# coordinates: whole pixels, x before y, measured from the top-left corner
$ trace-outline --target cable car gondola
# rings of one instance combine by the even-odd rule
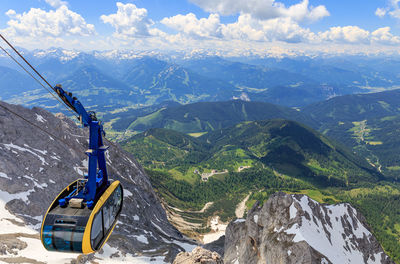
[[[86,207],[77,206],[70,202],[69,206],[61,207],[58,201],[64,198],[75,192],[76,188],[83,183],[81,179],[75,181],[65,188],[53,202],[49,208],[45,216],[42,224],[41,235],[42,242],[45,248],[52,251],[73,252],[87,254],[92,253],[100,249],[107,240],[115,226],[122,207],[123,190],[119,181],[114,181],[100,198],[96,205],[92,210]]]
[[[122,208],[123,200],[123,188],[119,181],[109,182],[106,166],[105,153],[108,147],[104,146],[102,136],[104,133],[102,125],[100,121],[98,121],[94,112],[87,112],[78,100],[69,93],[64,91],[60,84],[53,88],[61,99],[73,110],[79,114],[79,118],[84,127],[89,126],[89,149],[85,152],[89,157],[88,175],[86,174],[84,179],[79,179],[73,182],[60,193],[51,204],[44,217],[41,229],[41,239],[44,246],[47,250],[66,252],[73,252],[87,254],[92,253],[100,249],[108,239],[114,228]]]
[[[76,180],[66,187],[52,202],[43,218],[40,235],[42,243],[47,250],[63,252],[71,252],[87,254],[100,250],[112,233],[122,209],[123,201],[123,188],[119,181],[109,181],[106,165],[105,152],[109,148],[103,145],[103,135],[105,135],[101,122],[97,120],[95,112],[91,111],[87,112],[77,98],[72,96],[72,93],[67,92],[59,85],[52,87],[49,83],[15,48],[0,34],[0,36],[29,67],[56,93],[58,97],[51,92],[10,54],[0,45],[1,49],[35,80],[53,96],[63,104],[72,112],[78,113],[78,119],[84,127],[89,127],[89,148],[86,152],[89,158],[88,171],[84,178]],[[23,118],[26,122],[30,121]]]

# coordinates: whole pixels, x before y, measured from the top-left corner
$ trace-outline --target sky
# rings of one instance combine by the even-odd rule
[[[349,1],[339,0],[129,0],[125,1],[97,0],[20,0],[16,1],[0,0],[0,33],[20,47],[28,49],[46,49],[52,47],[87,51],[94,50],[130,50],[204,52],[233,55],[251,55],[341,53],[399,54],[400,36],[400,0],[353,0]]]

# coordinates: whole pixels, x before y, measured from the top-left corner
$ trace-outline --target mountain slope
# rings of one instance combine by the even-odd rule
[[[260,89],[270,88],[281,85],[289,85],[301,82],[312,82],[312,80],[303,75],[286,71],[281,69],[263,67],[251,65],[239,62],[233,62],[217,57],[209,57],[205,58],[189,60],[183,63],[184,66],[204,76],[208,76],[217,79],[223,80],[231,83],[239,87],[253,88]]]
[[[87,108],[95,109],[97,111],[103,111],[116,109],[131,105],[137,102],[138,98],[134,91],[126,84],[103,73],[94,66],[86,66],[78,69],[71,75],[60,82],[67,91],[75,93],[77,96]]]
[[[50,113],[39,108],[29,109],[1,102],[0,113],[0,231],[1,240],[0,245],[4,246],[3,236],[12,234],[22,246],[19,250],[6,243],[4,248],[8,252],[14,251],[18,256],[32,258],[28,253],[34,247],[39,260],[47,262],[53,261],[41,245],[38,236],[38,230],[43,216],[54,197],[68,184],[78,177],[82,177],[82,173],[87,167],[87,158],[84,153],[87,148],[88,131],[78,128],[73,122],[62,115],[56,117]],[[131,256],[143,255],[148,256],[162,256],[167,260],[185,247],[191,247],[182,236],[168,221],[164,210],[161,206],[144,171],[131,155],[124,151],[117,145],[111,144],[107,157],[108,171],[111,179],[120,180],[125,190],[124,195],[125,202],[119,222],[109,240],[106,247],[107,251],[120,256],[127,254]],[[34,123],[35,127],[3,108],[8,108]],[[77,259],[77,254],[66,256],[68,263],[72,259]],[[8,260],[15,255],[11,253],[1,254]],[[110,258],[106,255],[95,255],[100,258]],[[44,133],[40,128],[44,129],[51,134]],[[27,244],[22,243],[30,236]]]
[[[357,92],[361,92],[361,90],[376,87],[390,87],[398,83],[399,77],[394,70],[399,63],[397,58],[389,58],[385,59],[377,57],[349,56],[337,56],[339,57],[321,58],[323,57],[312,58],[308,57],[286,58],[281,58],[277,59],[273,58],[258,59],[247,61],[251,64],[273,67],[308,76],[317,82],[324,83],[338,87],[342,94],[349,94]]]
[[[152,128],[167,128],[186,133],[205,132],[228,127],[244,121],[262,120],[276,118],[282,118],[292,120],[296,120],[303,123],[316,125],[314,121],[296,110],[272,104],[259,102],[249,102],[238,100],[223,102],[202,102],[174,107],[168,107],[147,115],[138,118],[130,124],[124,120],[118,120],[112,125],[119,128],[124,127],[133,130],[143,131]]]
[[[302,109],[303,112],[311,115],[316,120],[321,123],[329,123],[343,121],[348,121],[363,120],[369,118],[373,119],[376,118],[381,118],[400,114],[399,108],[397,107],[400,99],[400,90],[392,90],[378,93],[362,94],[358,94],[341,96],[307,106]]]
[[[180,66],[149,57],[145,57],[136,60],[132,63],[130,68],[122,79],[126,83],[140,90],[142,96],[140,98],[142,103],[150,104],[159,103],[168,100],[173,100],[182,103],[188,103],[198,101],[206,101],[226,100],[232,98],[235,93],[235,87],[228,83],[211,77],[205,77],[195,73]]]
[[[99,113],[111,111],[133,105],[137,102],[137,96],[133,90],[127,85],[105,74],[95,67],[91,65],[87,65],[74,70],[74,72],[63,79],[58,81],[66,91],[71,92],[76,95],[85,107],[89,110],[93,110]],[[34,106],[40,106],[48,109],[54,112],[64,111],[66,113],[65,108],[62,106],[51,96],[43,89],[40,89],[38,94],[30,94],[23,97],[14,97],[8,102]]]
[[[191,169],[193,165],[200,171],[213,168],[219,170],[236,171],[240,163],[263,164],[280,172],[291,176],[303,178],[325,185],[341,186],[350,185],[361,182],[374,182],[382,176],[377,172],[364,160],[354,155],[344,147],[330,141],[318,133],[296,122],[283,120],[261,121],[245,122],[229,128],[213,131],[198,138],[194,138],[175,131],[163,129],[152,129],[133,137],[121,143],[125,149],[133,153],[146,166],[150,168],[161,168],[170,169],[178,166],[182,170]],[[190,174],[190,171],[184,171],[184,174]]]
[[[35,82],[27,75],[10,68],[6,67],[0,66],[0,99],[4,100],[9,99],[17,93],[20,97],[22,93],[36,89],[41,87]]]
[[[400,141],[396,133],[400,127],[400,121],[399,117],[400,111],[398,107],[400,103],[400,90],[393,90],[384,92],[367,94],[341,96],[305,107],[302,112],[309,115],[320,124],[314,127],[328,136],[342,142],[347,145],[352,146],[355,151],[366,158],[387,176],[399,179],[398,173],[400,168]]]
[[[258,121],[238,124],[234,127],[212,132],[201,137],[201,139],[205,140],[215,147],[213,149],[220,149],[225,145],[234,146],[250,151],[251,155],[258,158],[262,162],[279,170],[286,174],[292,175],[313,177],[317,180],[327,181],[332,183],[336,180],[346,185],[360,181],[374,181],[379,177],[366,162],[355,156],[345,148],[329,140],[317,132],[296,122],[283,120],[271,120],[267,121]]]

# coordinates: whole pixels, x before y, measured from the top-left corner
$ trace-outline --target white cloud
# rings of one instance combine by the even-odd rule
[[[237,22],[232,24],[224,25],[222,31],[224,36],[231,39],[238,39],[258,41],[282,41],[291,43],[305,41],[307,42],[312,40],[316,35],[309,30],[301,27],[294,21],[288,17],[271,19],[262,21],[254,19],[249,15],[240,15]]]
[[[322,40],[327,41],[339,42],[356,43],[367,43],[369,40],[370,32],[366,30],[360,28],[356,26],[346,26],[344,27],[331,27],[329,30],[319,34],[319,36]]]
[[[66,1],[58,0],[45,0],[46,4],[47,3],[54,8],[58,8],[64,5],[66,6],[68,3]]]
[[[218,38],[228,40],[234,39],[252,41],[277,41],[294,42],[309,41],[315,38],[315,34],[308,29],[305,29],[299,26],[298,23],[289,17],[284,17],[266,20],[254,19],[250,14],[241,14],[236,22],[228,24],[221,24],[219,14],[212,14],[207,18],[198,19],[195,14],[190,13],[186,15],[179,15],[164,19],[160,22],[171,28],[176,30],[180,33],[193,38]]]
[[[385,16],[387,12],[388,11],[384,8],[377,8],[375,12],[375,15],[381,18]]]
[[[255,18],[262,20],[266,20],[281,17],[289,17],[296,21],[300,22],[306,20],[311,21],[315,21],[329,15],[329,13],[325,6],[321,5],[316,7],[309,6],[309,0],[304,0],[297,4],[287,7],[282,3],[273,0],[200,0],[189,0],[196,4],[208,12],[218,13],[224,15],[231,15],[239,13],[242,14],[248,14]]]
[[[265,41],[267,40],[266,36],[266,32],[263,31],[263,27],[261,23],[257,20],[253,19],[250,15],[239,15],[237,22],[229,24],[223,26],[223,34],[226,38],[231,39],[235,39],[255,41]]]
[[[298,22],[289,16],[265,20],[256,19],[248,14],[240,15],[235,23],[222,24],[218,14],[210,14],[208,18],[197,18],[195,14],[191,13],[185,15],[178,15],[168,18],[164,18],[161,23],[179,32],[175,35],[159,34],[168,41],[174,43],[181,42],[183,43],[189,39],[202,39],[203,42],[206,39],[217,39],[221,41],[228,42],[234,40],[248,41],[249,42],[253,41],[265,43],[271,43],[279,41],[288,43],[323,44],[335,43],[338,44],[360,44],[369,45],[373,44],[392,45],[399,43],[399,38],[390,33],[390,28],[386,27],[380,28],[372,32],[361,28],[357,26],[332,27],[323,32],[315,33],[308,28],[301,27]],[[294,10],[289,11],[294,13]]]
[[[94,25],[86,23],[85,19],[80,15],[68,9],[68,7],[64,5],[56,10],[51,10],[48,12],[38,8],[32,8],[27,12],[18,15],[14,10],[9,10],[5,13],[10,19],[7,23],[8,27],[2,31],[10,36],[29,37],[58,37],[75,35],[73,36],[87,36],[96,34]]]
[[[390,0],[385,8],[377,8],[375,12],[375,15],[382,18],[383,17],[386,15],[388,15],[394,18],[399,19],[400,19],[400,5],[399,7],[400,0]]]
[[[161,23],[171,28],[184,33],[192,37],[209,38],[214,37],[221,38],[222,36],[221,29],[222,31],[222,26],[220,22],[220,18],[218,14],[210,14],[208,18],[197,19],[196,14],[190,13],[186,15],[181,15],[181,14],[168,18],[161,19]]]
[[[288,8],[281,7],[280,10],[281,14],[286,17],[289,17],[296,21],[302,21],[306,20],[311,21],[316,21],[322,19],[322,18],[330,15],[328,11],[325,6],[321,5],[316,7],[309,7],[309,2],[308,0],[304,0],[298,4],[293,5]]]
[[[394,36],[394,35],[390,33],[390,27],[384,27],[376,30],[371,33],[371,41],[378,43],[383,44],[395,45],[400,43],[400,39],[398,36]]]
[[[155,23],[147,17],[147,10],[144,8],[137,8],[136,5],[130,3],[126,4],[119,2],[116,3],[118,9],[116,13],[108,15],[103,15],[100,17],[103,22],[111,24],[115,29],[115,36],[122,38],[133,37],[141,37],[150,36],[152,33],[155,34],[159,31],[153,31],[149,28]]]
[[[337,43],[362,44],[372,45],[376,44],[385,45],[395,45],[400,43],[400,39],[398,36],[394,36],[390,31],[390,27],[385,27],[379,28],[372,32],[362,29],[356,26],[347,26],[345,27],[333,27],[326,31],[318,33],[318,37],[320,41],[328,43],[330,42]]]
[[[304,41],[308,42],[316,39],[316,35],[308,29],[300,26],[299,23],[306,21],[311,22],[319,20],[324,17],[329,15],[327,9],[322,5],[315,7],[309,6],[309,0],[303,0],[297,4],[292,5],[287,7],[283,4],[274,0],[189,0],[205,10],[211,13],[208,18],[197,18],[195,14],[178,15],[161,20],[161,23],[168,27],[176,30],[187,37],[198,38],[218,38],[228,40],[234,39],[252,41],[282,41],[291,43]],[[221,24],[219,14],[224,15],[231,15],[240,13],[236,22],[227,24]]]

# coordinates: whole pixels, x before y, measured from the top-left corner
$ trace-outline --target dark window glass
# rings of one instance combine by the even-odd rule
[[[43,233],[44,242],[45,246],[48,250],[53,250],[71,252],[81,252],[82,248],[82,240],[83,236],[84,228],[71,226],[72,227],[62,226],[44,226]]]
[[[114,191],[113,198],[113,202],[112,200],[113,205],[112,212],[113,219],[115,219],[117,215],[121,208],[122,202],[122,188],[121,186],[117,186],[119,187]]]
[[[112,209],[112,195],[103,207],[104,226],[104,232],[107,233],[113,222]]]
[[[92,247],[93,249],[97,249],[99,243],[102,239],[103,235],[103,229],[102,214],[102,210],[100,210],[96,215],[94,218],[91,231],[91,241]]]

